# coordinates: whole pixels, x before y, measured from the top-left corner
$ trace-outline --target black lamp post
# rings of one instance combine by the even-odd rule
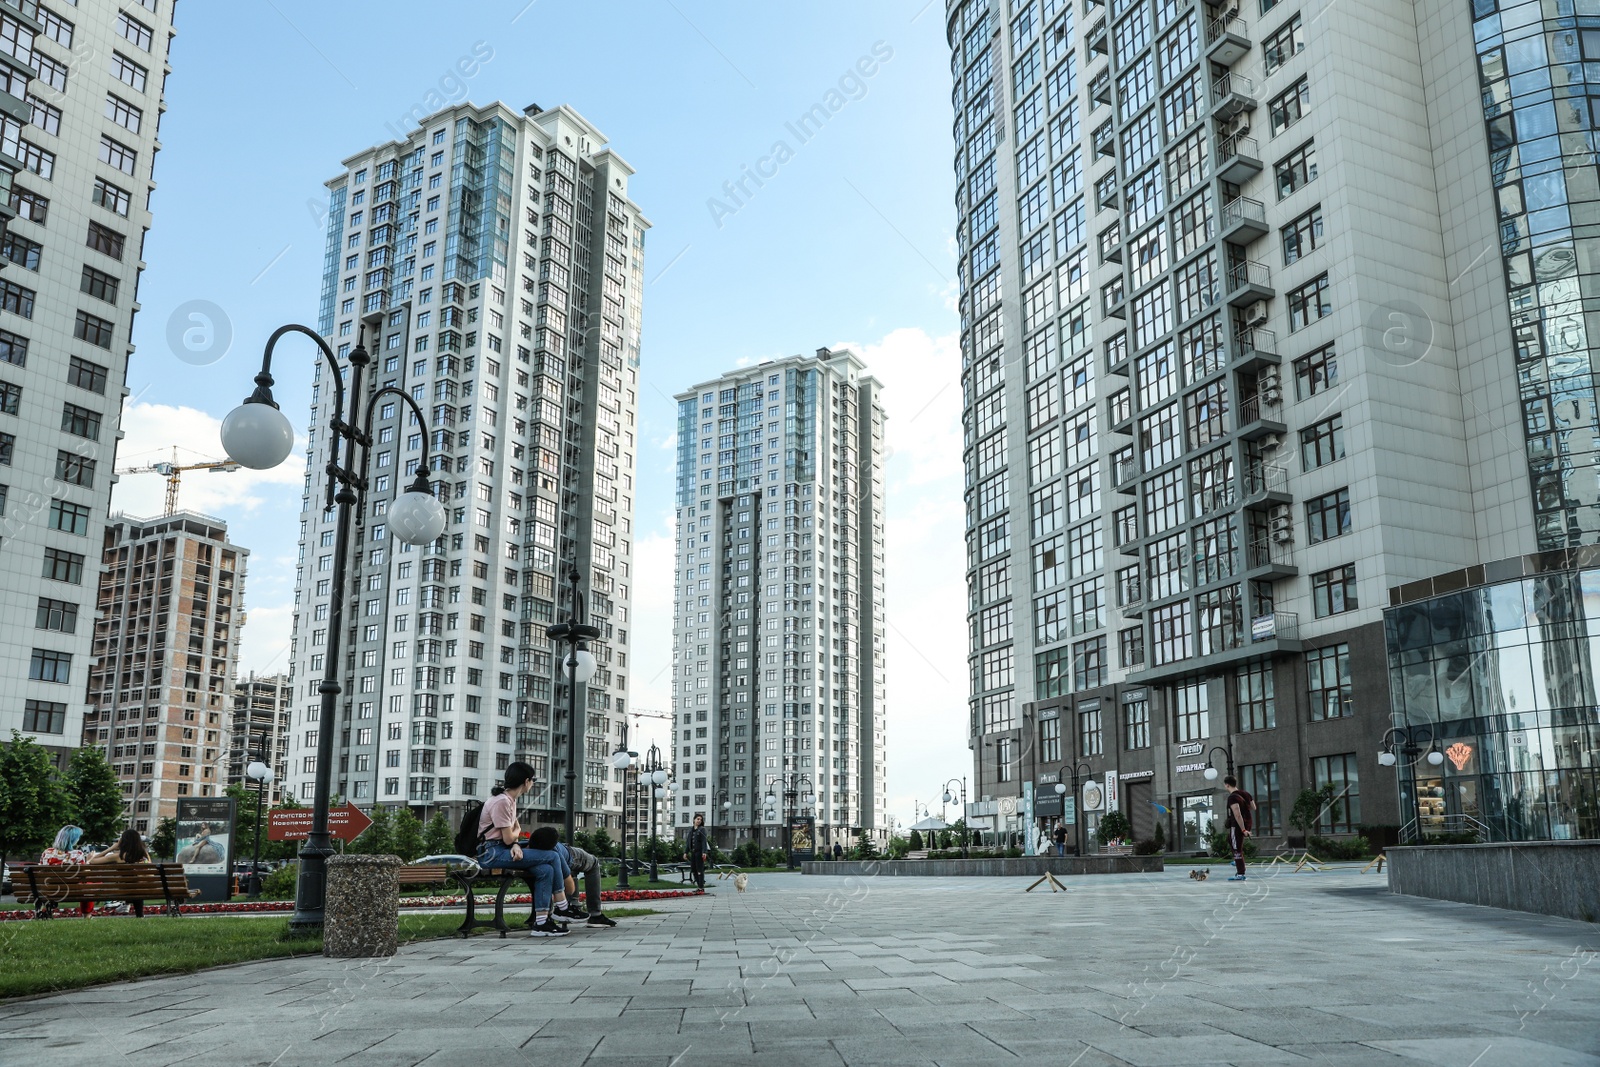
[[[276,777],[268,760],[270,755],[267,745],[268,732],[264,729],[260,736],[259,749],[260,759],[250,762],[246,769],[245,776],[257,783],[257,806],[251,874],[248,891],[249,899],[259,899],[261,890],[260,865],[260,845],[262,824],[266,817],[264,806],[264,787]]]
[[[657,834],[657,799],[664,797],[667,783],[670,776],[667,767],[662,763],[660,748],[653,742],[641,768],[640,781],[650,792],[650,881],[654,884],[658,879]]]
[[[1087,762],[1073,764],[1070,770],[1072,801],[1074,808],[1074,836],[1077,855],[1082,856],[1084,845],[1083,831],[1084,823],[1084,813],[1081,808],[1080,778],[1093,776],[1094,771]],[[1064,793],[1068,790],[1063,784],[1057,783],[1056,788],[1058,793]]]
[[[426,419],[418,403],[405,391],[389,385],[365,395],[364,373],[371,359],[364,347],[365,324],[348,359],[350,378],[348,390],[338,359],[324,340],[310,327],[292,324],[280,327],[268,338],[253,394],[227,416],[221,425],[221,443],[229,459],[251,469],[269,469],[282,463],[294,446],[293,428],[272,397],[271,355],[278,340],[289,332],[304,334],[315,342],[331,369],[336,398],[328,427],[331,433],[324,512],[337,511],[324,678],[318,689],[321,696],[311,829],[301,852],[291,930],[306,932],[321,928],[324,919],[327,859],[334,854],[328,824],[338,700],[348,560],[353,516],[363,506],[368,484],[366,473],[373,440],[371,426],[378,399],[390,394],[410,408],[421,430],[422,457],[413,481],[388,508],[385,521],[390,532],[405,544],[426,545],[436,540],[445,529],[446,513],[429,485],[430,445]],[[339,458],[339,443],[345,445],[342,463]],[[343,414],[348,396],[348,418]]]
[[[969,830],[964,822],[967,803],[967,785],[965,777],[949,779],[943,786],[942,802],[946,804],[953,802],[957,795],[953,789],[959,784],[959,798],[961,805],[961,819],[963,827],[962,836],[962,850],[964,859],[968,854],[968,836]]]
[[[721,812],[721,821],[716,829],[719,829],[726,825],[731,818],[731,801],[727,789],[719,788],[712,793],[713,805],[713,812]],[[731,847],[732,828],[728,826],[730,833],[730,845]],[[711,836],[714,841],[714,832]],[[720,804],[716,803],[720,798]]]
[[[565,839],[569,844],[574,840],[578,770],[584,722],[580,720],[576,695],[579,683],[586,685],[593,676],[596,666],[595,656],[587,649],[587,642],[601,637],[602,629],[584,621],[584,605],[580,590],[581,575],[576,565],[568,569],[567,580],[571,584],[569,621],[551,625],[546,628],[547,635],[551,640],[569,643],[570,651],[563,661],[568,681],[568,724],[564,808]]]
[[[809,776],[797,774],[790,775],[768,776],[767,781],[767,792],[765,798],[771,819],[779,799],[770,787],[774,781],[781,783],[783,790],[785,821],[785,850],[787,857],[787,868],[792,871],[798,868],[793,846],[793,826],[797,802],[809,807],[815,803],[815,792]],[[806,789],[802,798],[800,786],[803,781]]]
[[[1413,819],[1410,825],[1415,827],[1413,841],[1425,841],[1421,823],[1420,799],[1417,794],[1416,766],[1425,753],[1427,761],[1435,768],[1443,764],[1445,756],[1438,746],[1433,726],[1416,725],[1405,727],[1393,727],[1382,736],[1378,761],[1381,766],[1394,767],[1399,761],[1395,751],[1396,743],[1400,745],[1399,754],[1404,757],[1408,769],[1413,807]]]
[[[627,839],[628,835],[629,809],[628,801],[630,790],[628,771],[637,760],[637,753],[628,750],[625,739],[620,748],[613,753],[611,762],[613,768],[622,772],[622,799],[620,859],[618,870],[617,889],[629,889]]]
[[[1215,753],[1221,752],[1225,755],[1226,775],[1230,777],[1235,777],[1235,763],[1230,741],[1223,746],[1212,746],[1207,753],[1207,765],[1204,771],[1204,777],[1210,781],[1216,781],[1219,775],[1213,759]]]

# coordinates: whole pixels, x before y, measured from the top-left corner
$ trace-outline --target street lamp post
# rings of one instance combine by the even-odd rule
[[[658,879],[657,836],[658,827],[657,812],[657,801],[665,797],[669,773],[661,761],[659,747],[653,742],[642,765],[640,780],[650,791],[650,881],[654,884]]]
[[[1073,764],[1070,770],[1071,778],[1071,792],[1073,797],[1075,830],[1074,835],[1076,852],[1081,857],[1084,853],[1084,813],[1081,807],[1080,778],[1093,776],[1093,770],[1087,762]],[[1057,793],[1066,792],[1061,783],[1057,783]]]
[[[1214,764],[1214,753],[1221,752],[1225,755],[1226,775],[1232,778],[1235,774],[1235,764],[1230,742],[1224,746],[1212,746],[1207,754],[1207,765],[1204,771],[1204,778],[1210,781],[1217,780],[1219,773]]]
[[[267,731],[263,730],[260,735],[259,752],[261,759],[250,762],[246,769],[246,777],[257,783],[257,806],[251,874],[249,885],[249,899],[260,899],[261,881],[259,870],[260,854],[261,826],[266,817],[264,806],[264,789],[275,777],[273,769],[268,762]]]
[[[714,841],[714,830],[726,826],[730,831],[730,839],[732,835],[732,827],[727,825],[731,817],[731,801],[727,789],[719,788],[712,793],[713,807],[713,812],[720,812],[721,823],[715,828],[708,829],[708,838]],[[717,803],[720,797],[721,803]]]
[[[584,621],[584,606],[580,590],[581,574],[575,565],[568,570],[567,579],[571,586],[569,618],[567,622],[550,625],[546,629],[547,636],[553,640],[568,643],[571,649],[563,661],[568,681],[568,725],[564,807],[565,839],[569,844],[574,841],[578,770],[583,724],[580,720],[576,696],[578,684],[588,684],[596,669],[596,660],[586,643],[601,636],[601,629]]]
[[[768,818],[772,818],[779,799],[770,787],[774,780],[782,784],[785,816],[785,851],[787,855],[787,868],[792,871],[798,867],[793,846],[793,824],[796,813],[796,802],[808,808],[815,804],[816,797],[810,777],[796,773],[791,775],[770,776],[767,780],[766,802],[769,810]],[[800,785],[805,782],[805,791],[802,795]]]
[[[627,840],[628,828],[628,799],[630,791],[628,780],[628,770],[637,760],[637,754],[628,750],[624,741],[621,747],[611,756],[611,764],[613,768],[622,772],[622,824],[617,889],[629,889]]]
[[[337,357],[322,338],[307,326],[291,324],[280,327],[268,338],[254,392],[222,421],[220,442],[229,459],[251,469],[265,470],[282,463],[294,446],[293,428],[272,397],[271,357],[277,341],[289,332],[304,334],[315,342],[332,371],[335,399],[332,415],[324,513],[338,509],[324,677],[318,689],[321,696],[311,829],[301,852],[291,930],[306,932],[321,929],[326,907],[326,860],[334,854],[328,825],[341,664],[341,647],[352,522],[357,507],[364,507],[374,411],[379,399],[389,394],[410,408],[421,429],[422,457],[413,482],[390,504],[385,517],[390,533],[408,545],[426,545],[438,539],[445,527],[446,515],[429,482],[430,436],[423,410],[407,392],[389,385],[365,395],[364,373],[371,360],[364,346],[365,325],[349,358],[350,380],[348,390]],[[342,463],[339,458],[339,443],[345,445]]]
[[[1381,766],[1392,767],[1399,762],[1395,750],[1396,743],[1400,745],[1400,756],[1404,757],[1408,767],[1414,815],[1411,825],[1415,827],[1413,841],[1424,841],[1421,823],[1420,799],[1417,795],[1416,765],[1426,752],[1426,760],[1434,767],[1442,766],[1445,758],[1444,753],[1439,749],[1433,727],[1428,725],[1390,728],[1382,737],[1378,761]],[[1427,749],[1422,748],[1423,743],[1428,745]]]
[[[956,798],[953,789],[959,783],[959,796],[962,814],[962,850],[964,859],[968,854],[968,829],[964,821],[967,803],[967,785],[965,777],[949,779],[943,786],[942,802],[946,804],[950,803]]]

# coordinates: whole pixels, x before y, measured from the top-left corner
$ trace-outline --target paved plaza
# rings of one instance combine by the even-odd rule
[[[1349,869],[1225,882],[1220,867],[1209,882],[1195,883],[1183,873],[1069,878],[1067,893],[1023,892],[1024,880],[756,876],[743,896],[722,882],[709,897],[662,901],[661,914],[558,939],[449,939],[418,944],[385,961],[282,960],[92,989],[0,1006],[0,1063],[258,1066],[348,1063],[362,1067],[471,1064],[696,1066],[710,1064],[1114,1064],[1437,1064],[1463,1067],[1600,1064],[1600,925],[1389,895],[1383,877]]]

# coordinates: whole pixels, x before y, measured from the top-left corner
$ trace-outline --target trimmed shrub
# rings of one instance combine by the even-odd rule
[[[1328,860],[1356,860],[1366,858],[1370,852],[1367,838],[1359,836],[1352,838],[1330,838],[1318,836],[1311,836],[1308,841],[1308,850],[1319,859]]]

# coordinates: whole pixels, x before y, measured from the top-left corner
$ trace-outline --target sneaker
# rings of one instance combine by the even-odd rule
[[[547,919],[544,923],[536,925],[530,930],[530,937],[548,937],[567,936],[569,932],[567,926]]]
[[[602,914],[598,914],[587,917],[586,926],[593,927],[614,927],[617,925],[616,921]]]
[[[1233,882],[1246,880],[1246,876],[1242,875],[1233,875],[1228,878],[1227,881]]]

